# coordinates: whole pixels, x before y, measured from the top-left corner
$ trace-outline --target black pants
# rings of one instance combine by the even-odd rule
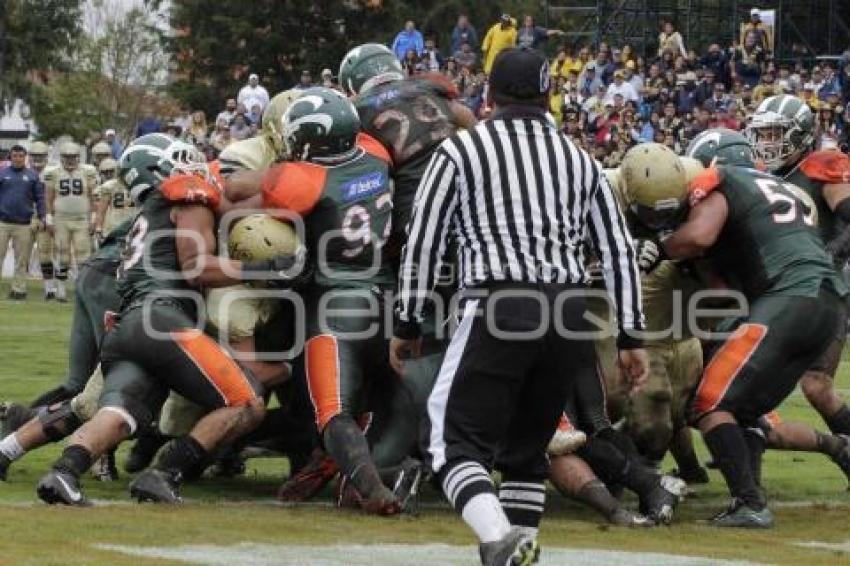
[[[502,285],[490,287],[486,298],[470,298],[463,303],[463,316],[450,344],[433,390],[428,400],[428,429],[425,434],[426,454],[434,471],[452,468],[457,462],[474,461],[491,471],[495,466],[507,475],[533,480],[546,478],[548,470],[545,448],[555,429],[572,386],[573,375],[583,372],[593,372],[595,362],[593,341],[571,337],[563,330],[586,331],[590,328],[584,318],[585,302],[578,289],[560,285]],[[571,291],[573,296],[558,298],[560,294]]]

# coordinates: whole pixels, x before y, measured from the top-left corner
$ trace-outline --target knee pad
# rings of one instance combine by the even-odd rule
[[[83,423],[73,412],[70,401],[66,401],[59,404],[44,407],[40,408],[37,415],[42,426],[44,433],[50,441],[55,442],[61,440],[76,430]]]

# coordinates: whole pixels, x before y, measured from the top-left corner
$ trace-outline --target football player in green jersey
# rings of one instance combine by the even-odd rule
[[[758,157],[762,160],[769,171],[802,189],[815,203],[818,218],[817,228],[828,250],[833,256],[837,269],[841,270],[850,255],[850,230],[843,228],[850,224],[850,157],[837,150],[815,150],[814,116],[808,105],[797,97],[783,94],[767,98],[758,106],[746,131]],[[850,435],[850,409],[834,390],[834,377],[846,337],[843,329],[831,338],[829,347],[821,358],[805,373],[800,383],[804,395],[821,416],[833,433]]]
[[[823,353],[836,328],[844,323],[840,312],[847,288],[835,271],[818,235],[810,228],[812,220],[802,201],[777,178],[756,169],[752,148],[742,134],[726,129],[711,129],[695,137],[686,153],[709,168],[693,180],[689,188],[691,207],[686,221],[658,244],[659,258],[683,259],[706,256],[713,261],[719,274],[749,302],[749,314],[726,321],[727,337],[713,349],[693,401],[691,418],[700,431],[733,496],[731,506],[712,520],[717,526],[769,528],[775,520],[758,485],[744,427],[755,426],[760,417],[774,409],[790,394],[803,372]]]
[[[471,111],[457,100],[459,94],[455,85],[439,74],[427,73],[416,77],[406,78],[395,55],[384,45],[371,43],[361,45],[349,51],[340,64],[340,84],[352,100],[360,116],[362,129],[381,143],[392,158],[391,173],[394,184],[391,234],[384,253],[395,269],[401,247],[406,240],[406,229],[419,183],[432,154],[443,140],[460,129],[475,126],[476,120]],[[417,419],[405,418],[408,414],[425,415],[424,406],[435,381],[447,347],[445,339],[436,337],[437,319],[445,319],[445,313],[437,312],[432,304],[425,327],[433,329],[424,336],[424,350],[421,356],[404,361],[404,377],[401,388],[394,388],[395,396],[378,400],[385,410],[378,412],[369,432],[373,445],[373,457],[380,466],[391,469],[404,462],[413,463],[405,457],[417,452],[419,424]],[[453,272],[447,271],[439,288],[446,289],[448,296],[454,289]]]
[[[459,129],[474,126],[476,119],[469,109],[457,101],[459,94],[456,87],[442,75],[428,74],[406,79],[399,62],[391,51],[383,45],[371,43],[358,46],[348,52],[340,64],[339,77],[340,84],[352,100],[360,116],[362,129],[380,142],[391,155],[394,186],[392,220],[392,234],[388,251],[397,253],[405,239],[405,232],[419,182],[433,152],[441,142]]]
[[[94,459],[143,427],[149,427],[170,389],[211,411],[189,433],[165,445],[155,466],[139,475],[130,485],[131,495],[137,499],[173,503],[181,501],[178,488],[182,478],[220,444],[251,430],[261,422],[265,411],[260,385],[252,373],[233,359],[228,350],[197,329],[196,288],[225,286],[254,276],[287,287],[298,281],[299,273],[292,271],[303,261],[292,255],[256,262],[243,262],[215,256],[214,209],[220,202],[220,190],[210,180],[204,157],[192,146],[157,133],[136,139],[125,151],[119,163],[119,174],[140,209],[131,228],[118,271],[118,291],[123,302],[115,325],[104,337],[100,358],[106,379],[96,415],[73,434],[69,445],[38,485],[37,493],[44,502],[82,505],[86,502],[78,477],[91,466]],[[184,202],[175,199],[185,194]]]
[[[304,358],[310,395],[324,445],[354,489],[360,506],[370,514],[395,514],[401,510],[401,503],[383,483],[370,454],[368,443],[355,418],[366,410],[367,391],[380,376],[387,375],[383,321],[378,304],[394,283],[393,273],[382,257],[382,248],[389,235],[392,198],[389,176],[390,158],[384,147],[371,137],[361,133],[358,112],[344,96],[330,89],[319,87],[303,90],[290,106],[282,118],[282,134],[292,161],[272,166],[264,175],[260,187],[228,187],[227,197],[237,202],[261,194],[263,205],[269,209],[281,209],[299,215],[304,224],[306,246],[316,262],[315,283],[303,293],[307,309],[307,339]],[[392,379],[381,386],[393,387]]]

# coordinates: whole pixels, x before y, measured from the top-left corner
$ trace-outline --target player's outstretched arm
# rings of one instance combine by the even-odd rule
[[[712,192],[703,200],[692,207],[687,221],[683,224],[671,235],[662,242],[666,257],[673,259],[684,259],[698,257],[715,243],[726,221],[728,214],[728,206],[725,196],[719,192]]]

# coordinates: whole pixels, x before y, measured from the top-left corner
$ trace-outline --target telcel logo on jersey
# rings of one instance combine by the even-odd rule
[[[387,183],[382,172],[374,172],[357,178],[356,178],[342,185],[341,190],[343,202],[352,202],[373,195],[382,191]]]

